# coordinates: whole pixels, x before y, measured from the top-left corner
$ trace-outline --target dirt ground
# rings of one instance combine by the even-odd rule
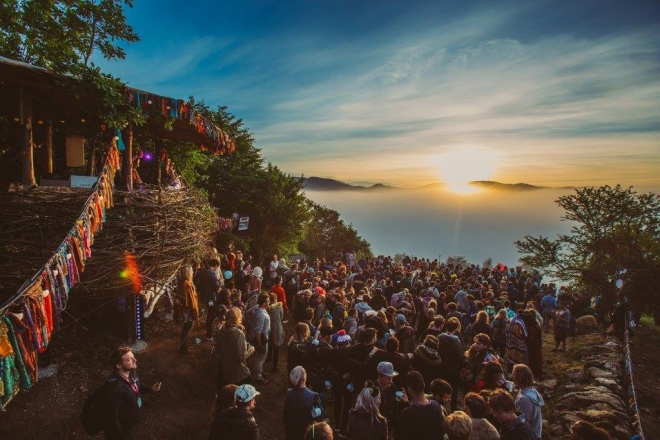
[[[204,330],[201,325],[194,328],[191,338],[200,337],[202,342],[191,346],[192,353],[188,355],[175,355],[179,341],[180,327],[169,321],[161,321],[154,317],[146,322],[148,349],[137,354],[138,372],[142,382],[149,385],[160,380],[163,384],[160,393],[143,396],[144,405],[137,438],[144,439],[197,439],[208,438],[210,423],[210,411],[216,389],[217,361],[211,353],[212,343],[203,339]],[[0,415],[0,438],[23,439],[67,439],[88,438],[79,421],[80,412],[87,396],[100,385],[110,372],[106,358],[118,342],[109,336],[110,330],[94,330],[87,324],[88,331],[77,325],[57,334],[50,346],[48,363],[58,364],[59,369],[55,376],[40,380],[30,391],[19,393]],[[257,387],[261,394],[257,399],[255,414],[264,439],[284,438],[282,422],[283,398],[289,382],[283,373],[268,375],[270,383]],[[286,352],[280,356],[280,370],[286,370]]]

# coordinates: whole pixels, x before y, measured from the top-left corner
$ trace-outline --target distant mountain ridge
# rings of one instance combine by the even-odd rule
[[[304,185],[306,189],[315,190],[367,190],[390,189],[395,189],[395,187],[390,186],[379,183],[369,186],[353,185],[333,179],[316,177],[309,177],[307,178],[303,178]]]
[[[377,183],[370,186],[353,185],[335,179],[316,177],[308,177],[303,179],[305,189],[322,191],[343,190],[357,191],[370,190],[386,190],[403,189],[398,187]],[[549,187],[538,186],[525,183],[507,184],[494,181],[473,181],[469,183],[476,186],[500,190],[519,191],[527,191],[547,188]],[[444,187],[443,183],[433,183],[409,189],[429,189],[437,187]]]

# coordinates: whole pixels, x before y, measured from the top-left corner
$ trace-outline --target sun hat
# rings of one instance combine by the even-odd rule
[[[384,361],[385,362],[380,362],[377,367],[377,373],[384,376],[391,377],[397,376],[399,373],[395,371],[392,363]]]
[[[235,392],[234,397],[236,402],[243,403],[249,402],[257,396],[261,394],[251,384],[245,384],[238,387]]]

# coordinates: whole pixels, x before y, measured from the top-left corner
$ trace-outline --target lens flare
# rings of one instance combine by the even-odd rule
[[[120,272],[119,276],[122,278],[127,279],[131,281],[133,288],[135,294],[139,293],[142,289],[142,281],[137,262],[134,256],[130,253],[126,251],[125,258],[125,269]]]

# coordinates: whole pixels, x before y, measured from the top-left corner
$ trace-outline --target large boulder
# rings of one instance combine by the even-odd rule
[[[595,317],[591,315],[586,315],[576,319],[575,332],[578,335],[586,334],[591,333],[596,333],[602,331],[602,330]]]

